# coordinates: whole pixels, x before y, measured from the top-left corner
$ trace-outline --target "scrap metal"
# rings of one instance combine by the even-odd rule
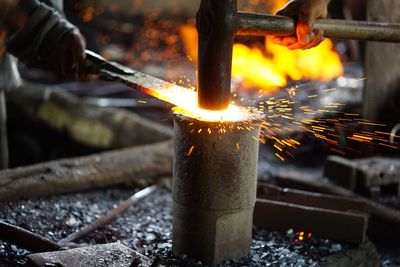
[[[373,197],[379,197],[382,187],[392,187],[392,191],[393,195],[400,196],[400,160],[397,158],[378,158],[380,157],[359,159],[352,160],[337,156],[331,156],[326,160],[324,175],[336,184],[341,186],[354,192],[367,194]]]
[[[289,229],[294,229],[297,231],[309,232],[316,236],[344,242],[359,244],[366,240],[366,234],[368,223],[369,209],[367,203],[361,200],[303,191],[277,187],[266,184],[259,184],[257,200],[254,212],[254,224],[258,227],[266,229],[287,231]]]

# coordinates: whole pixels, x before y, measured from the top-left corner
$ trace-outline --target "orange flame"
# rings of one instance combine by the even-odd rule
[[[299,80],[303,79],[328,81],[343,75],[344,72],[340,57],[334,50],[334,46],[332,41],[327,39],[318,47],[308,50],[289,50],[285,47],[273,44],[267,40],[264,49],[257,47],[251,47],[241,44],[235,44],[233,50],[232,75],[243,79],[242,87],[262,90],[268,93],[278,90],[278,88],[286,86],[288,78],[295,80]],[[185,49],[189,57],[191,57],[196,64],[197,60],[197,32],[195,27],[191,25],[185,25],[180,27],[180,34],[183,40]]]
[[[273,1],[271,9],[271,14],[275,14],[278,11],[285,5],[286,5],[288,1],[286,0],[277,0]]]

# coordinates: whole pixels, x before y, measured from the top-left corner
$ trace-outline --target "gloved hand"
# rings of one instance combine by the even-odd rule
[[[84,39],[77,28],[66,20],[58,11],[46,5],[35,0],[22,0],[9,15],[4,24],[8,28],[10,37],[7,43],[7,50],[29,66],[38,67],[55,74],[62,79],[76,79],[83,76],[85,70],[84,66],[85,54],[85,43]]]
[[[285,46],[292,50],[297,49],[303,49],[303,50],[312,48],[320,44],[324,39],[324,34],[322,30],[318,29],[314,29],[314,24],[315,20],[328,17],[328,7],[330,0],[291,0],[280,10],[275,15],[289,16],[297,20],[296,32],[296,36],[281,37],[277,36],[272,38],[273,43]]]
[[[85,64],[85,50],[86,44],[84,39],[77,29],[73,29],[67,33],[56,43],[54,47],[50,49],[49,53],[39,58],[36,58],[27,62],[27,66],[36,67],[55,74],[60,79],[65,79],[76,80],[84,78],[86,69]]]

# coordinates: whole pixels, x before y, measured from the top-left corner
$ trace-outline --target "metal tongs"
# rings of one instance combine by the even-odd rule
[[[104,70],[112,72],[117,74],[124,75],[131,75],[135,74],[133,70],[120,64],[115,62],[109,61],[100,55],[94,52],[89,50],[85,50],[87,66],[87,72],[91,74],[101,74],[101,71]]]

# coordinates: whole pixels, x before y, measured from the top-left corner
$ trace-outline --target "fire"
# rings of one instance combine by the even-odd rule
[[[304,79],[328,81],[343,75],[344,72],[340,57],[334,49],[333,41],[327,39],[317,47],[309,50],[289,50],[285,47],[273,44],[267,38],[264,47],[260,47],[256,46],[252,47],[241,44],[235,44],[233,50],[232,75],[239,78],[243,79],[242,85],[244,88],[262,90],[268,93],[274,92],[280,88],[286,86],[289,78],[296,81]],[[185,49],[189,57],[193,59],[195,64],[197,61],[197,32],[195,27],[191,25],[185,25],[180,28],[180,34],[183,40]]]
[[[271,9],[271,14],[275,14],[278,11],[286,4],[287,4],[288,1],[286,0],[277,0],[273,1]]]
[[[173,109],[174,113],[184,115],[201,121],[218,122],[243,122],[256,120],[260,120],[260,112],[250,108],[246,108],[231,104],[226,110],[220,111],[212,111],[199,108],[197,100],[197,93],[194,89],[190,89],[155,78],[151,78],[151,82],[146,86],[146,74],[143,78],[141,91],[147,94],[169,103],[175,106]],[[120,76],[125,79],[129,79],[129,76],[125,76],[113,73],[114,77]]]

